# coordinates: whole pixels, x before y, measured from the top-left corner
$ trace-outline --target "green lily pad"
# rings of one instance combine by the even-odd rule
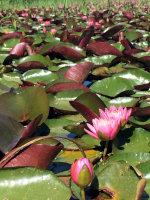
[[[90,89],[94,92],[100,93],[104,95],[111,96],[109,97],[114,97],[122,92],[129,90],[132,90],[133,89],[133,85],[131,81],[123,78],[117,77],[109,77],[111,78],[106,78],[102,80],[97,81],[90,86]]]
[[[126,79],[132,81],[134,85],[140,85],[145,84],[150,82],[150,74],[147,72],[143,70],[139,69],[130,69],[125,71],[112,75],[114,76],[112,77],[118,77]]]
[[[141,198],[141,200],[150,199],[150,170],[149,165],[150,167],[150,161],[146,161],[145,163],[142,163],[136,166],[138,170],[140,170],[141,171],[143,175],[146,180],[146,186],[144,190],[144,192]]]
[[[134,124],[141,125],[145,125],[150,123],[150,118],[149,118],[145,121],[141,121],[132,116],[130,118],[130,122]]]
[[[38,69],[31,69],[33,70],[29,70],[22,75],[22,79],[28,81],[35,83],[37,83],[37,81],[43,82],[46,83],[53,81],[59,78],[58,77],[55,73],[54,73],[48,70]]]
[[[0,47],[0,51],[4,51],[7,52],[11,51],[11,50],[14,46],[20,42],[20,38],[15,38],[13,39],[9,39],[3,43],[4,44]]]
[[[69,47],[76,51],[84,56],[85,56],[85,51],[79,47],[74,45],[70,43],[63,42],[57,41],[53,41],[55,42],[51,42],[47,44],[41,49],[40,54],[42,54],[46,52],[46,51],[52,47],[58,46],[62,46]]]
[[[142,193],[144,189],[143,187],[145,184],[145,180],[144,178],[142,179],[139,178],[137,173],[136,172],[129,164],[124,161],[120,161],[118,162],[114,162],[107,166],[102,170],[98,173],[96,173],[96,176],[94,180],[93,181],[92,186],[107,194],[108,194],[114,198],[112,199],[129,199],[131,200],[140,199],[141,193]]]
[[[137,98],[129,97],[119,97],[117,98],[112,99],[108,101],[107,101],[106,105],[108,106],[106,107],[110,107],[110,105],[114,105],[118,108],[121,104],[123,107],[131,107],[139,100]]]
[[[91,92],[87,92],[85,93],[84,93],[79,96],[75,99],[75,101],[83,104],[86,106],[98,115],[99,115],[99,110],[100,108],[104,110],[106,106],[105,105],[103,101],[95,94]],[[90,103],[93,102],[92,104]]]
[[[130,153],[126,152],[128,153],[120,153],[120,154],[118,153],[110,157],[107,161],[108,162],[99,162],[96,166],[95,171],[96,169],[96,173],[98,173],[107,166],[112,163],[120,161],[124,161],[127,162],[131,165],[135,166],[141,164],[141,163],[145,163],[146,161],[150,161],[150,153],[136,152],[128,152]]]
[[[101,56],[96,56],[88,57],[84,59],[83,59],[79,62],[91,62],[95,64],[93,65],[102,65],[106,63],[111,63],[112,60],[116,58],[116,56],[114,55],[105,55]]]
[[[23,133],[24,129],[24,127],[19,123],[13,119],[5,115],[0,114],[0,131],[1,129],[0,134],[0,150],[4,153],[8,152],[9,151],[15,146],[20,139]]]
[[[18,60],[17,64],[19,65],[27,62],[36,61],[41,63],[48,67],[50,67],[52,64],[49,58],[47,57],[45,57],[39,54],[35,54],[33,55],[27,56]]]
[[[130,128],[123,130],[119,132],[117,136],[113,141],[113,150],[115,154],[121,153],[134,152],[141,152],[146,153],[150,152],[150,136],[149,131],[146,130],[142,128]]]
[[[61,110],[75,111],[75,109],[70,105],[69,101],[73,101],[74,100],[80,95],[86,92],[87,91],[77,90],[69,90],[65,91],[59,92],[55,95],[53,95],[49,93],[48,95],[50,102],[51,107],[54,107]]]
[[[21,200],[19,199],[23,197],[23,199],[41,200],[47,200],[49,199],[54,200],[58,199],[67,200],[71,197],[71,193],[68,187],[60,180],[52,172],[32,167],[22,167],[20,168],[12,168],[0,169],[0,191],[1,189],[0,198],[3,199],[10,199]],[[9,192],[8,191],[8,187],[9,189],[10,187]]]
[[[145,56],[150,56],[150,52],[143,52],[135,54],[136,57],[141,58]]]
[[[8,81],[12,81],[16,82],[20,84],[22,84],[21,78],[21,74],[16,73],[12,72],[8,73],[4,73],[3,75],[3,78]]]
[[[77,125],[78,123],[71,120],[63,119],[59,118],[61,119],[50,119],[45,122],[45,124],[50,130],[50,135],[62,135],[60,136],[64,135],[65,136],[69,134],[69,131],[66,130],[62,127],[69,125]]]
[[[138,33],[134,30],[132,31],[130,31],[126,32],[125,37],[130,41],[132,41],[138,39],[139,37]]]
[[[118,42],[116,43],[110,44],[115,47],[120,51],[122,51],[126,48],[120,43],[122,42]]]
[[[49,111],[49,103],[47,95],[42,87],[38,86],[34,86],[36,87],[28,87],[22,90],[21,89],[19,93],[14,92],[10,92],[0,95],[0,112],[4,114],[9,116],[17,121],[21,121],[32,120],[36,117],[41,114],[43,115],[41,122],[41,123],[44,122],[48,115]]]
[[[0,63],[2,64],[5,59],[9,54],[5,53],[0,53]]]

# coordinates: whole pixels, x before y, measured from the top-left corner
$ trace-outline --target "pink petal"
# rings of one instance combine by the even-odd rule
[[[131,108],[127,111],[126,122],[127,123],[130,117],[132,112],[132,108]]]
[[[99,113],[102,118],[105,118],[106,116],[106,110],[105,108],[105,112],[101,109],[99,109]]]
[[[91,132],[86,129],[84,129],[84,131],[94,138],[97,139],[99,139],[98,135],[93,133],[94,132]]]
[[[91,179],[93,175],[92,168],[90,161],[86,158],[84,158],[84,162],[87,166],[90,172],[91,175]]]
[[[112,105],[111,107],[110,105],[110,111],[116,111],[117,110],[116,106]]]
[[[120,105],[118,109],[118,111],[122,111],[121,112],[123,111],[123,107]]]
[[[96,130],[95,129],[91,124],[87,123],[88,128],[94,133],[96,133]]]

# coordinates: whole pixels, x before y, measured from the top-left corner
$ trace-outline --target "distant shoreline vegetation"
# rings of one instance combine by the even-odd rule
[[[105,0],[107,1],[97,0],[90,1],[88,0],[56,0],[0,0],[0,9],[19,9],[28,8],[36,6],[41,7],[49,7],[53,6],[57,11],[58,6],[61,5],[69,6],[76,5],[84,7],[89,4],[96,5],[97,5],[97,9],[102,8],[111,7],[111,9],[115,9],[116,8],[112,6],[114,3],[120,5],[118,4],[123,3],[126,10],[128,7],[128,6],[132,8],[132,3],[133,5],[135,2],[135,0]],[[150,0],[142,0],[144,1],[139,1],[140,3],[138,10],[139,9],[144,5],[150,5]],[[131,6],[129,6],[130,4]]]

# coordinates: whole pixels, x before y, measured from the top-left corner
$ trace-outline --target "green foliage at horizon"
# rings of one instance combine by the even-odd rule
[[[85,0],[79,1],[81,0],[56,0],[58,1],[52,0],[0,0],[0,9],[7,9],[11,8],[18,9],[28,8],[36,6],[39,7],[51,7],[53,6],[56,11],[59,5],[64,5],[62,6],[66,7],[74,5],[78,5],[79,7],[81,6],[85,11],[86,5],[90,4],[96,7],[97,9],[97,4],[100,4],[101,6],[101,8],[109,8],[109,7],[113,8],[112,3],[119,4],[122,2],[124,3],[125,10],[126,9],[130,8],[129,7],[128,5],[125,5],[125,2],[129,2],[132,6],[132,2],[131,0],[125,1],[127,0],[114,0],[116,1],[108,0],[104,1],[100,0],[92,0],[94,1]],[[140,1],[140,5],[138,9],[139,9],[144,5],[150,5],[150,0],[142,0],[144,1]]]

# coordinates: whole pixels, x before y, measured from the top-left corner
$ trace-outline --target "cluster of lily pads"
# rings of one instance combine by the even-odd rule
[[[42,9],[37,7],[21,10],[1,10],[0,16],[0,131],[0,199],[13,199],[17,200],[24,199],[34,199],[38,200],[55,199],[66,200],[72,198],[80,199],[80,188],[75,184],[76,178],[74,174],[74,182],[70,179],[71,165],[75,160],[86,156],[93,165],[93,173],[90,186],[86,190],[86,199],[115,199],[146,200],[150,199],[150,93],[150,25],[149,8],[145,7],[139,12],[129,12],[122,10],[117,11],[105,10],[95,10],[92,5],[88,5],[89,12],[85,14],[76,7],[63,8],[59,6],[59,13],[50,8]],[[126,113],[122,126],[119,125],[114,137],[107,138],[96,130],[102,124],[97,121],[99,113],[104,117],[109,108],[113,109],[117,112],[124,109]],[[105,152],[105,143],[106,139],[110,140]]]

